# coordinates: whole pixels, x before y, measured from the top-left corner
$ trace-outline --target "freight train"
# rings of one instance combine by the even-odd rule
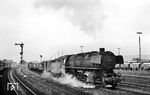
[[[115,54],[110,51],[105,51],[105,49],[104,48],[100,48],[99,52],[97,51],[93,51],[84,53],[80,53],[76,54],[62,56],[53,60],[47,61],[41,62],[43,63],[32,63],[33,62],[28,63],[28,68],[31,69],[36,69],[43,70],[53,73],[51,74],[58,77],[62,75],[62,71],[64,71],[66,73],[71,74],[79,80],[83,81],[83,82],[102,85],[104,87],[109,86],[113,87],[113,88],[117,86],[118,82],[122,81],[121,80],[121,76],[113,71],[114,69],[116,64],[122,64],[124,63],[123,58],[121,55],[116,56]],[[37,66],[34,66],[35,64]],[[39,66],[37,65],[39,64]]]
[[[148,63],[141,63],[143,64],[137,63],[129,63],[121,64],[120,68],[118,64],[114,67],[117,69],[127,70],[140,71],[138,70],[143,71],[150,71],[150,62]]]
[[[31,70],[36,70],[36,71],[40,72],[44,71],[43,63],[38,62],[36,61],[32,61],[34,62],[29,62],[28,65],[28,69]]]
[[[9,62],[6,60],[0,60],[0,72],[4,70],[5,69],[10,69],[11,67],[11,62]]]

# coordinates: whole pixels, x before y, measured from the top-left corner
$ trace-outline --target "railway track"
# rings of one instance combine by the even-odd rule
[[[150,88],[150,85],[144,84],[146,85],[132,83],[125,82],[121,82],[123,83],[119,85],[128,86],[139,88],[137,87],[142,88]]]
[[[131,83],[123,82],[122,83],[118,85],[117,89],[126,91],[130,92],[134,94],[135,92],[135,95],[150,95],[150,86],[146,85],[135,84]]]
[[[122,74],[123,76],[130,77],[143,78],[150,78],[150,76],[145,75],[147,76],[135,75]]]
[[[140,91],[142,90],[132,89],[128,89],[117,87],[114,89],[104,88],[90,89],[83,89],[83,91],[89,93],[93,95],[93,93],[98,92],[102,93],[104,93],[99,95],[150,95],[150,93],[148,92],[144,92],[144,90]],[[80,88],[79,88],[80,90],[82,89]],[[143,87],[145,87],[144,85]],[[91,89],[91,93],[90,91]],[[94,91],[95,89],[95,92]]]
[[[29,95],[39,95],[36,93],[31,89],[29,89],[31,88],[27,86],[29,85],[27,85],[21,80],[19,79],[21,78],[17,78],[19,77],[15,74],[14,70],[17,68],[10,70],[8,74],[8,76],[10,83],[18,83],[18,90],[15,89],[16,94],[19,95],[24,95],[22,94]]]
[[[150,95],[150,93],[148,92],[143,91],[136,89],[129,88],[123,87],[124,88],[120,87],[122,88],[118,87],[115,89],[126,92],[125,93],[120,95]]]
[[[128,88],[128,89],[125,87],[119,87],[121,86],[117,87],[114,89],[105,88],[91,89],[83,89],[90,93],[92,93],[92,95],[95,95],[94,93],[98,93],[96,95],[150,95],[150,93],[145,92],[140,90]]]
[[[51,88],[50,89],[52,93],[58,93],[56,94],[50,94],[53,95],[91,95],[91,94],[84,92],[80,90],[78,90],[70,86],[67,86],[56,82],[47,78],[41,78],[43,77],[36,75],[38,74],[32,75],[34,74],[28,74],[28,81],[33,82],[33,80],[36,81],[41,82],[39,83],[45,86],[46,86],[47,89]]]
[[[14,83],[15,81],[14,76],[13,78],[12,71],[14,69],[12,69],[8,71],[8,79],[10,83]],[[19,95],[19,93],[15,88],[14,91],[16,94],[17,95]]]
[[[55,82],[56,81],[51,80],[47,78],[42,78],[42,81],[41,82],[46,85],[52,87],[54,91],[55,90],[58,91],[58,90],[66,94],[62,94],[64,95],[150,95],[150,93],[146,92],[143,91],[136,88],[136,86],[133,90],[133,87],[129,87],[129,84],[126,83],[126,87],[125,85],[120,85],[119,83],[118,87],[115,88],[117,89],[113,89],[97,88],[93,89],[89,88],[90,89],[84,88],[79,88],[66,86]],[[37,75],[33,75],[36,76],[36,80],[37,78],[41,78],[40,76],[36,74]]]

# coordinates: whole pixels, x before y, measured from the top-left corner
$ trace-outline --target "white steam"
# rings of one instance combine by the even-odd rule
[[[91,84],[87,84],[82,82],[78,80],[76,79],[78,78],[73,77],[73,76],[63,72],[61,77],[57,78],[52,76],[52,74],[50,72],[44,71],[42,75],[41,76],[45,78],[48,78],[53,79],[53,80],[62,84],[68,85],[73,87],[77,87],[90,88],[94,88],[95,86]]]
[[[78,26],[80,29],[81,30],[88,34],[93,35],[97,32],[100,32],[104,22],[104,15],[100,0],[35,0],[35,3],[34,3],[37,8],[43,8],[43,7],[47,9],[53,9],[57,11],[58,10],[66,9],[64,10],[66,11],[64,11],[66,15],[65,15],[68,20],[73,24],[76,26]]]

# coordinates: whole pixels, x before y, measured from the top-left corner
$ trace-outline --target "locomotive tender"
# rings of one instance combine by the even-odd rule
[[[110,51],[105,51],[105,49],[104,48],[100,48],[100,51],[95,51],[83,53],[68,55],[62,56],[53,60],[48,61],[44,61],[42,67],[43,65],[43,70],[45,70],[52,73],[53,75],[57,76],[61,76],[62,71],[64,71],[66,73],[71,74],[77,78],[78,79],[84,82],[95,84],[100,84],[104,87],[108,86],[106,85],[111,85],[113,88],[117,86],[117,83],[121,81],[121,78],[119,74],[117,74],[113,71],[115,67],[116,64],[123,64],[123,57],[120,55],[116,56]],[[31,68],[30,65],[28,65],[29,67],[27,68]]]

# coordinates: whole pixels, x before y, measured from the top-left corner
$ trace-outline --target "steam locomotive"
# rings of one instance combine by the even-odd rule
[[[39,66],[34,67],[33,64],[35,64],[31,62],[28,64],[28,68],[32,69],[34,68],[38,69],[38,67],[41,71],[45,71],[43,70],[53,73],[51,74],[57,77],[61,76],[62,71],[64,71],[66,73],[71,74],[79,80],[83,81],[84,82],[95,84],[100,84],[104,87],[108,86],[108,85],[114,88],[115,87],[117,86],[117,83],[121,81],[121,79],[120,74],[118,74],[113,71],[115,67],[116,64],[122,64],[124,63],[123,58],[121,55],[116,56],[110,51],[105,51],[105,48],[100,48],[99,51],[93,51],[84,53],[80,53],[76,54],[62,56],[53,60],[47,61],[41,62],[43,63],[38,63]]]

